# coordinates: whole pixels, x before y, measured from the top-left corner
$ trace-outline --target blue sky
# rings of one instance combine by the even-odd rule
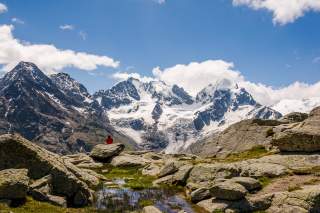
[[[233,70],[239,70],[246,80],[275,87],[283,87],[297,81],[313,84],[319,81],[320,75],[320,50],[320,14],[315,5],[312,11],[304,11],[303,16],[295,18],[285,23],[278,23],[274,21],[275,12],[267,8],[253,8],[248,5],[236,5],[230,0],[168,0],[161,4],[155,0],[45,0],[1,0],[7,7],[7,11],[0,15],[0,25],[14,24],[12,31],[14,38],[34,44],[51,44],[60,49],[67,49],[102,56],[107,56],[121,63],[117,68],[102,66],[90,71],[84,71],[76,67],[64,67],[63,71],[69,73],[76,79],[85,84],[91,92],[110,87],[117,81],[111,75],[116,72],[136,72],[144,76],[153,76],[152,69],[159,66],[161,70],[180,64],[188,64],[192,62],[201,62],[209,60],[223,60],[234,64]],[[64,25],[72,25],[71,30],[63,30],[58,27]],[[12,23],[12,18],[16,18],[16,22]],[[25,23],[17,23],[18,19]]]

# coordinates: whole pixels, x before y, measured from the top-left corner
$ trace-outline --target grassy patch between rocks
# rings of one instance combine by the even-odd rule
[[[0,203],[0,213],[34,213],[38,212],[49,213],[88,213],[99,212],[93,208],[90,207],[78,209],[68,208],[64,208],[52,205],[48,203],[44,202],[36,201],[29,197],[28,196],[26,201],[22,206],[13,208],[14,207],[9,207],[5,204],[4,203]]]
[[[152,200],[140,200],[139,202],[139,206],[143,207],[150,206],[154,205],[154,201]]]
[[[221,160],[223,162],[233,162],[247,160],[251,159],[260,158],[264,156],[266,156],[270,154],[265,148],[266,147],[260,146],[256,146],[251,149],[250,150],[239,153],[236,153],[228,155],[226,158]]]
[[[150,176],[142,175],[141,172],[141,168],[137,167],[109,167],[109,172],[104,174],[105,177],[111,180],[117,179],[121,179],[125,180],[125,182],[124,187],[131,188],[131,189],[140,190],[148,188],[153,188],[153,184],[152,183],[155,179],[154,177]]]
[[[270,184],[272,180],[271,178],[267,177],[262,177],[258,178],[258,179],[262,187],[263,188]]]

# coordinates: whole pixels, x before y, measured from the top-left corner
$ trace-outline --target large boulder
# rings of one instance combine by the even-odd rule
[[[142,213],[162,213],[162,211],[160,211],[157,207],[153,206],[147,206],[143,208]]]
[[[114,143],[116,144],[100,144],[95,146],[92,150],[90,154],[91,157],[96,160],[99,161],[105,162],[110,160],[113,157],[118,155],[123,151],[125,147],[124,145],[119,143]]]
[[[313,152],[320,151],[320,106],[312,110],[308,118],[301,122],[292,124],[285,125],[281,125],[273,129],[274,133],[274,136],[272,141],[272,145],[277,146],[281,151],[292,152]]]
[[[8,169],[0,171],[0,199],[10,199],[8,200],[15,199],[22,199],[26,197],[28,189],[29,181],[29,177],[27,176],[28,170],[26,169]]]
[[[0,136],[0,170],[12,168],[24,168],[28,169],[28,176],[32,179],[36,180],[48,175],[51,175],[52,179],[51,188],[52,186],[52,193],[59,196],[66,197],[69,203],[74,206],[84,206],[89,204],[92,202],[93,198],[91,191],[85,181],[89,182],[92,180],[87,173],[85,173],[68,161],[64,161],[61,157],[46,150],[19,136],[7,134]]]
[[[214,185],[210,188],[210,192],[212,196],[218,199],[234,201],[235,200],[240,200],[244,198],[248,191],[241,185],[237,183],[227,182],[221,182],[223,183],[218,183]]]

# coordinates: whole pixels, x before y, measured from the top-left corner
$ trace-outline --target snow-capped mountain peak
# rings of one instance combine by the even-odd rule
[[[195,141],[215,132],[220,131],[232,124],[243,119],[257,117],[268,119],[269,118],[277,118],[282,115],[267,107],[259,105],[248,92],[244,88],[240,88],[236,85],[226,81],[220,81],[213,85],[209,85],[199,92],[196,97],[192,97],[182,88],[177,85],[169,85],[161,81],[142,82],[137,79],[130,78],[126,81],[121,82],[117,84],[109,90],[97,92],[94,96],[106,110],[112,124],[119,131],[130,136],[132,139],[145,148],[156,149],[164,149],[168,152],[175,152]]]

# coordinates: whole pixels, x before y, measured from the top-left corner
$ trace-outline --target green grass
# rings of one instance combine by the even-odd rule
[[[258,179],[262,187],[263,188],[270,184],[272,180],[271,178],[265,177],[262,177],[258,178]]]
[[[139,206],[143,207],[150,206],[154,205],[154,201],[152,200],[140,200],[139,202]]]
[[[68,208],[64,208],[56,206],[49,204],[50,203],[36,201],[29,197],[27,197],[25,204],[19,207],[13,208],[6,205],[2,203],[0,203],[0,213],[10,213],[8,212],[15,213],[36,213],[40,212],[47,213],[90,213],[97,212],[95,209],[91,208],[84,208],[78,209]]]
[[[266,147],[260,146],[256,146],[251,149],[250,150],[239,153],[237,153],[231,154],[224,159],[220,160],[223,162],[233,162],[246,160],[251,159],[260,158],[262,157],[271,154],[264,148]]]
[[[141,169],[138,167],[111,167],[108,173],[104,174],[106,178],[110,179],[110,180],[119,178],[120,179],[124,179],[127,183],[123,186],[133,189],[139,190],[147,188],[153,188],[153,184],[152,183],[155,179],[154,177],[150,176],[142,175],[141,173]]]

